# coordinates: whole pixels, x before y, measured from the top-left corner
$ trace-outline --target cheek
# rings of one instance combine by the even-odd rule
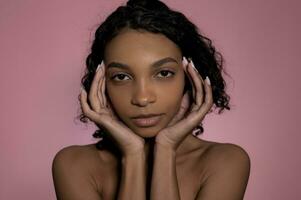
[[[164,106],[166,110],[166,112],[170,114],[170,117],[175,114],[178,110],[180,106],[183,94],[183,88],[179,87],[171,87],[161,92],[160,97],[161,102],[162,106]]]
[[[165,107],[166,111],[169,115],[169,118],[171,118],[176,114],[180,107],[183,95],[184,87],[185,84],[184,77],[180,76],[179,79],[172,84],[168,85],[166,85],[165,89],[163,86],[161,90],[160,91],[160,98],[159,98],[162,105],[163,106]]]
[[[129,99],[130,97],[128,92],[124,92],[124,89],[117,87],[113,87],[109,85],[107,87],[107,97],[108,99],[111,103],[113,107],[115,112],[121,117],[126,113],[128,109],[126,108],[129,106],[127,102],[129,102]]]

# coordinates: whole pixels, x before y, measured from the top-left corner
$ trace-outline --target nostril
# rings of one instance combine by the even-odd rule
[[[137,97],[139,98],[133,98],[132,100],[132,104],[139,106],[143,106],[143,107],[148,105],[149,103],[149,99],[147,98],[141,98]]]
[[[133,105],[142,106],[144,107],[151,103],[154,103],[156,101],[156,97],[153,93],[149,93],[150,92],[146,93],[141,93],[134,95],[132,99],[132,103]]]

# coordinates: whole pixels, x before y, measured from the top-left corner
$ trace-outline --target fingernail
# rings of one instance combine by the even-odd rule
[[[205,80],[208,85],[212,85],[211,84],[210,80],[208,76],[207,75]]]
[[[188,62],[185,56],[183,56],[182,61],[183,66],[186,68],[186,67],[188,63]]]
[[[191,58],[191,64],[194,69],[198,72],[198,71],[195,66]]]
[[[102,60],[101,65],[102,66],[104,67],[104,60]]]
[[[99,64],[96,70],[96,73],[98,71],[101,65]]]
[[[104,65],[104,61],[102,60],[101,64],[99,64],[96,70],[96,72]]]

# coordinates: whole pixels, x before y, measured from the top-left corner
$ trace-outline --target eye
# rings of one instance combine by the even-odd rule
[[[123,74],[116,74],[112,76],[111,79],[113,80],[120,81],[127,80],[129,79],[124,79],[125,77],[129,77],[127,75]]]
[[[169,77],[174,75],[175,73],[169,70],[163,70],[158,73],[159,74],[163,75],[161,77],[165,78],[163,77]]]

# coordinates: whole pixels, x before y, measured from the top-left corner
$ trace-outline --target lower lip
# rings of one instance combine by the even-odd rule
[[[139,127],[149,127],[157,125],[159,123],[162,116],[163,115],[159,115],[157,116],[146,118],[138,118],[132,119],[135,125]]]

